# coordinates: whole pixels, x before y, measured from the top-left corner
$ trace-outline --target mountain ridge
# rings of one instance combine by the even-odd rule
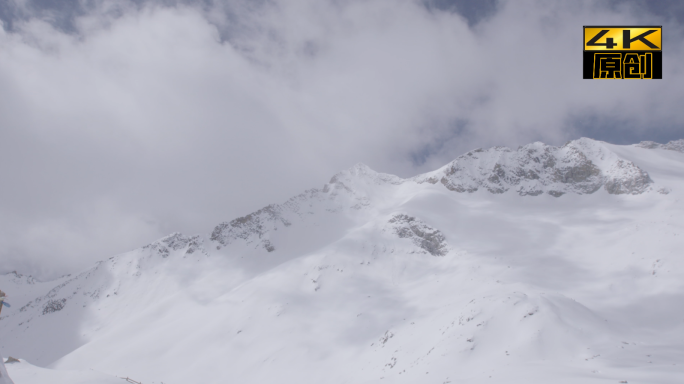
[[[653,190],[653,182],[648,174],[631,161],[620,158],[598,141],[583,138],[566,143],[563,147],[549,146],[539,142],[520,147],[516,152],[506,147],[494,147],[488,150],[476,149],[465,154],[437,170],[405,179],[389,174],[377,172],[361,162],[335,175],[320,189],[310,189],[282,204],[271,204],[251,214],[218,224],[214,229],[210,239],[224,245],[239,238],[246,239],[256,235],[261,241],[261,246],[270,252],[276,249],[267,238],[267,233],[280,227],[290,227],[293,214],[300,216],[301,207],[336,199],[343,194],[352,202],[350,207],[342,201],[337,207],[360,209],[369,204],[370,198],[365,192],[364,182],[374,185],[399,185],[412,182],[417,183],[441,184],[450,191],[471,193],[483,189],[495,194],[505,193],[518,185],[517,193],[522,196],[535,196],[545,193],[558,198],[566,193],[591,194],[602,188],[608,193],[616,195],[625,194],[637,195]],[[485,165],[475,167],[472,160],[478,160]]]
[[[678,319],[684,268],[678,254],[684,229],[684,208],[679,204],[684,175],[654,168],[666,151],[668,161],[684,165],[684,158],[676,151],[636,146],[620,146],[584,139],[557,148],[534,143],[515,150],[500,148],[466,154],[435,171],[405,179],[376,172],[361,163],[336,174],[324,186],[216,226],[211,233],[188,236],[175,232],[140,248],[102,261],[85,271],[45,283],[14,274],[0,276],[13,301],[13,311],[2,311],[0,352],[57,369],[90,369],[164,383],[233,381],[257,383],[287,379],[303,383],[421,382],[427,377],[468,382],[505,382],[509,378],[550,380],[565,372],[578,383],[647,379],[655,366],[663,378],[651,382],[672,384],[682,372],[676,361],[684,355],[684,346],[676,336],[684,330]],[[670,194],[656,193],[665,180]],[[639,360],[648,353],[657,365]],[[659,320],[640,320],[650,312]],[[519,194],[523,191],[545,190],[539,194]],[[532,169],[540,178],[526,177]],[[551,194],[564,186],[564,195]],[[463,185],[463,192],[447,187]],[[545,160],[556,162],[544,169]]]

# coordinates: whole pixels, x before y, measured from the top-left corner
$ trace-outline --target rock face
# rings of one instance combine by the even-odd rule
[[[292,224],[283,216],[284,207],[279,205],[272,204],[246,216],[235,219],[229,222],[225,222],[216,226],[211,236],[211,241],[216,241],[223,245],[227,245],[237,239],[249,240],[253,238],[258,240],[261,246],[269,252],[276,250],[271,244],[267,236],[270,230],[277,229],[278,225],[289,226]]]
[[[67,299],[55,300],[50,299],[44,306],[43,309],[43,315],[50,313],[59,311],[63,309],[66,303]]]
[[[412,240],[414,244],[433,256],[443,256],[447,254],[448,250],[444,235],[440,231],[413,217],[403,214],[396,214],[389,221],[394,233],[401,238],[407,238]]]
[[[187,248],[185,254],[191,254],[198,250],[207,253],[202,246],[203,241],[200,236],[186,236],[176,232],[150,244],[143,247],[143,249],[148,249],[153,252],[155,252],[162,257],[165,258],[169,256],[170,252],[185,248]]]
[[[229,222],[223,222],[216,226],[211,235],[210,240],[215,241],[224,246],[228,245],[239,239],[245,240],[248,244],[255,243],[257,247],[261,247],[270,252],[276,250],[269,238],[270,232],[276,230],[280,227],[289,227],[291,223],[287,216],[297,215],[300,207],[297,201],[304,200],[316,199],[320,196],[320,191],[314,189],[289,200],[289,201],[282,205],[272,204],[248,215],[233,220]]]
[[[632,162],[620,158],[599,142],[585,138],[565,144],[561,147],[549,146],[539,142],[520,147],[517,152],[505,147],[496,147],[486,150],[479,149],[466,153],[439,170],[415,177],[414,181],[420,183],[441,183],[448,189],[460,193],[467,192],[471,193],[483,189],[496,194],[504,193],[512,189],[518,194],[535,196],[545,193],[558,197],[566,193],[588,194],[596,192],[603,187],[609,194],[640,194],[648,190],[652,182],[648,174]]]
[[[651,141],[643,141],[634,145],[637,147],[652,149],[658,148],[668,150],[676,151],[684,153],[684,138],[679,140],[675,140],[671,141],[666,144],[662,144]]]

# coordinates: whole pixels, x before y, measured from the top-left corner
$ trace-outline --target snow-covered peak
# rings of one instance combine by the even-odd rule
[[[401,184],[404,180],[394,175],[379,173],[362,163],[358,163],[348,169],[335,174],[321,189],[311,189],[291,198],[282,204],[271,204],[245,216],[217,225],[211,235],[210,240],[220,243],[219,247],[228,245],[240,239],[272,253],[276,248],[271,236],[274,232],[305,220],[310,216],[324,212],[330,213],[352,211],[357,211],[370,206],[374,196],[383,193],[383,188],[395,186]]]
[[[363,163],[359,163],[334,175],[321,189],[312,189],[290,199],[282,204],[272,204],[250,214],[217,225],[211,235],[210,240],[218,242],[220,248],[239,241],[270,252],[279,248],[273,236],[276,232],[324,213],[360,211],[383,202],[407,185],[440,184],[454,192],[474,192],[482,189],[498,195],[510,191],[523,196],[535,196],[545,193],[557,197],[567,193],[590,194],[602,189],[611,194],[641,194],[651,189],[652,181],[648,173],[629,160],[620,157],[602,142],[582,137],[558,147],[536,142],[521,147],[516,150],[499,146],[486,149],[476,149],[461,156],[438,170],[407,179],[375,171]],[[159,244],[160,252],[164,252],[164,246]]]
[[[363,163],[357,163],[357,164],[346,170],[340,172],[331,178],[330,184],[340,183],[355,184],[362,182],[371,183],[379,185],[386,184],[392,184],[397,185],[403,183],[404,179],[394,175],[384,173],[380,173],[375,171]]]
[[[474,192],[482,188],[492,193],[499,194],[512,190],[521,195],[538,195],[545,193],[558,197],[566,193],[589,194],[598,191],[602,186],[609,194],[640,194],[648,190],[652,181],[646,172],[630,161],[621,158],[599,141],[586,138],[582,138],[567,143],[559,148],[538,142],[526,145],[515,151],[506,147],[495,147],[487,150],[479,149],[469,152],[436,171],[417,176],[413,180],[419,183],[443,184],[447,189],[457,192]]]

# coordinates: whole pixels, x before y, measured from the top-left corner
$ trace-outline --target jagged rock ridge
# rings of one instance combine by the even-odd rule
[[[401,238],[407,238],[412,240],[415,245],[434,256],[443,256],[447,254],[448,250],[445,237],[442,232],[413,217],[403,214],[396,214],[389,221],[395,234]]]
[[[206,253],[202,246],[203,239],[199,235],[191,236],[184,236],[183,234],[176,232],[143,247],[143,249],[148,249],[152,252],[155,252],[162,257],[165,258],[169,256],[170,252],[185,248],[187,247],[186,254],[191,254],[199,250]]]
[[[311,207],[311,202],[321,199],[321,191],[315,189],[311,189],[302,194],[292,198],[282,205],[272,204],[246,216],[240,217],[229,222],[223,222],[216,226],[211,235],[210,240],[217,242],[224,246],[228,245],[238,239],[242,239],[248,243],[254,243],[270,252],[276,250],[269,240],[269,233],[281,227],[288,227],[292,224],[293,216],[300,216],[306,213],[306,206]]]
[[[334,213],[344,210],[360,210],[370,205],[370,198],[367,193],[367,185],[399,185],[405,180],[393,175],[378,173],[363,164],[358,164],[353,167],[337,174],[321,189],[310,189],[301,194],[294,197],[282,204],[271,204],[255,212],[228,222],[223,222],[216,226],[211,235],[210,240],[220,243],[219,247],[228,245],[239,239],[271,252],[276,249],[270,238],[271,232],[291,226],[294,222],[298,222],[317,211],[317,207],[322,207],[325,212]]]
[[[630,161],[620,158],[599,142],[584,138],[567,143],[561,147],[550,146],[539,142],[520,147],[516,152],[506,147],[495,147],[487,150],[479,149],[466,153],[439,170],[415,177],[414,181],[420,183],[442,184],[448,189],[459,193],[466,192],[472,193],[482,188],[494,194],[504,193],[512,189],[518,194],[535,196],[545,193],[558,197],[566,193],[589,194],[596,192],[603,187],[609,194],[641,194],[648,190],[652,181],[647,173]]]
[[[650,190],[653,182],[648,174],[631,161],[621,158],[600,142],[590,139],[583,138],[568,143],[561,147],[551,146],[538,142],[521,147],[516,151],[506,147],[495,147],[487,150],[479,149],[468,152],[440,169],[408,179],[377,172],[360,163],[335,175],[320,189],[310,189],[280,205],[272,204],[248,215],[217,225],[211,235],[210,240],[218,242],[218,247],[229,245],[238,239],[271,252],[277,249],[270,234],[307,218],[316,206],[324,205],[324,210],[332,213],[344,210],[360,210],[370,205],[372,190],[379,187],[395,188],[406,183],[439,183],[449,190],[460,193],[467,192],[471,193],[483,189],[495,194],[507,193],[510,189],[522,196],[536,196],[545,193],[557,197],[567,193],[586,194],[594,193],[602,188],[609,194],[640,194]]]

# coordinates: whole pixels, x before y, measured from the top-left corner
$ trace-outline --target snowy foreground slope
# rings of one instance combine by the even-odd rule
[[[46,283],[18,274],[0,275],[0,285],[12,300],[0,318],[0,354],[23,360],[5,365],[16,384],[46,383],[38,375],[54,374],[56,384],[69,374],[72,382],[126,382],[115,377],[129,377],[144,383],[614,383],[683,383],[684,371],[684,141],[619,146],[582,138],[557,148],[535,143],[515,150],[500,148],[471,151],[438,170],[409,179],[377,173],[362,164],[340,173],[321,189],[310,190],[285,202],[218,225],[211,234],[194,236],[173,234],[144,247],[103,261],[89,270]]]

